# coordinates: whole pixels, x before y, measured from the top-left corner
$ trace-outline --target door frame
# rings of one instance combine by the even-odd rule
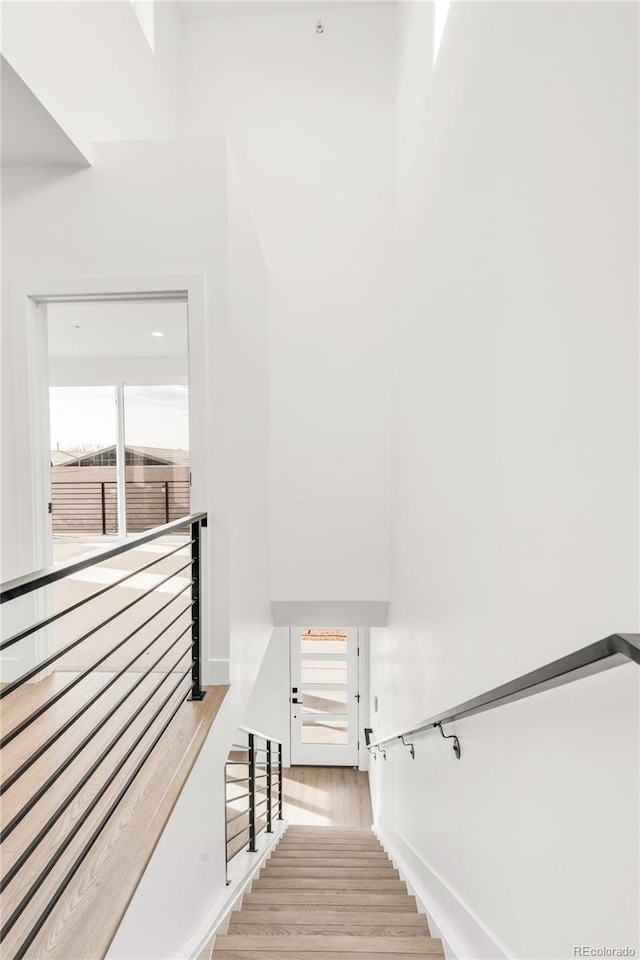
[[[354,734],[356,738],[355,757],[355,763],[332,764],[322,760],[316,761],[309,760],[299,765],[332,765],[349,767],[356,766],[361,769],[362,750],[361,732],[363,725],[363,718],[366,699],[366,692],[363,688],[364,673],[361,657],[361,640],[362,632],[360,628],[339,626],[334,629],[346,630],[353,634],[355,643],[354,662],[355,675],[354,679],[356,704],[353,710],[355,716],[353,721],[355,729]],[[287,698],[289,710],[288,727],[289,749],[290,758],[293,758],[294,746],[293,697],[292,687],[293,683],[293,667],[294,633],[299,634],[306,629],[322,630],[335,628],[329,627],[317,626],[311,627],[307,625],[303,627],[288,627],[287,634],[288,685],[288,694]]]
[[[52,547],[48,507],[51,497],[51,486],[48,417],[49,406],[48,393],[49,386],[45,307],[48,302],[106,300],[162,300],[179,295],[187,297],[188,367],[190,410],[191,512],[206,510],[209,485],[206,439],[209,435],[206,366],[205,286],[202,273],[130,276],[26,278],[9,285],[12,376],[11,392],[13,413],[12,434],[14,497],[15,516],[19,519],[20,535],[11,546],[15,551],[16,565],[11,577],[49,567],[52,562]],[[45,614],[50,598],[33,596],[33,615],[39,618]],[[38,648],[32,653],[37,663],[45,654]],[[22,671],[26,665],[12,663],[8,669]],[[203,635],[209,635],[206,622]],[[38,646],[48,643],[44,637]]]

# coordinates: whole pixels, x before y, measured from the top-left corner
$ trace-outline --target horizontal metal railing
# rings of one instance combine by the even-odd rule
[[[1,943],[10,938],[8,955],[17,960],[24,957],[108,822],[186,699],[200,700],[203,696],[200,675],[200,564],[201,528],[206,526],[207,514],[197,513],[156,528],[115,547],[13,580],[0,588],[0,602],[7,603],[41,592],[103,562],[170,534],[186,532],[185,540],[167,545],[155,558],[63,608],[29,622],[0,643],[0,652],[12,648],[13,660],[32,658],[16,678],[0,687],[0,701],[7,702],[16,718],[3,729],[0,748],[4,751],[13,743],[0,788],[0,794],[11,799],[8,815],[0,832],[0,845],[12,838],[11,848],[3,859],[0,893],[10,896],[10,906],[2,910]],[[108,613],[96,611],[91,626],[86,623],[100,598],[101,610],[110,593],[122,586],[135,586],[136,596],[126,602],[116,593]],[[172,569],[161,571],[153,585],[129,582],[173,557]],[[83,662],[69,669],[62,659],[72,654]],[[34,656],[34,639],[45,645],[44,655]],[[39,828],[24,830],[33,811]],[[62,666],[63,672],[45,687],[51,673]],[[22,793],[9,793],[20,780]],[[28,649],[17,645],[32,638]],[[71,821],[67,812],[79,805]],[[165,587],[172,593],[166,600],[162,594]],[[187,550],[189,555],[184,563],[179,555]]]
[[[225,843],[227,864],[243,851],[256,852],[256,840],[263,831],[269,834],[273,833],[274,812],[278,820],[283,820],[282,777],[282,742],[248,730],[242,730],[247,739],[246,744],[233,744],[225,768]],[[229,797],[229,785],[233,791],[240,791]]]
[[[51,485],[52,515],[52,528],[54,536],[80,536],[113,535],[118,534],[117,480],[89,480],[54,480]],[[188,479],[175,480],[171,479],[150,480],[125,482],[127,531],[139,532],[183,517],[189,511],[190,487]]]
[[[443,724],[468,717],[542,692],[626,663],[633,662],[640,665],[640,634],[614,634],[542,666],[528,673],[409,727],[372,741],[370,736],[374,731],[370,728],[365,729],[366,745],[375,758],[380,753],[386,758],[385,746],[398,741],[411,749],[411,756],[415,756],[415,745],[404,742],[406,738],[437,728],[442,736],[453,741],[453,748],[459,759],[461,754],[459,739],[456,735],[446,736],[441,728]]]

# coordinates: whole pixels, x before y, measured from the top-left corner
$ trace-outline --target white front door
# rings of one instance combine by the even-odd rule
[[[335,765],[356,766],[358,762],[358,629],[331,630],[291,628],[290,635],[291,680],[291,763],[299,765]]]

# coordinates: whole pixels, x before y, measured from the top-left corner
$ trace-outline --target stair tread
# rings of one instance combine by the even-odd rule
[[[318,867],[314,866],[293,868],[268,866],[261,871],[259,879],[310,878],[363,879],[399,879],[399,872],[391,866],[385,867],[350,867],[331,864],[326,866]]]
[[[253,882],[252,890],[282,889],[291,888],[299,889],[350,890],[392,891],[407,893],[406,884],[399,879],[348,877],[344,878],[328,877],[315,878],[305,877],[275,878],[271,877],[266,878],[262,877]]]
[[[351,923],[344,915],[339,918],[337,923],[330,923],[326,917],[316,915],[316,924],[303,923],[268,921],[258,924],[231,921],[226,934],[246,937],[259,936],[281,937],[286,936],[315,935],[323,937],[339,937],[343,936],[364,937],[428,937],[428,930],[423,917],[423,925],[415,926],[389,923],[384,925],[373,923],[365,925]]]
[[[262,956],[265,951],[330,952],[334,951],[355,952],[375,952],[379,950],[383,952],[415,954],[422,952],[429,952],[437,954],[442,951],[441,941],[427,936],[405,937],[372,937],[307,935],[277,936],[248,936],[224,934],[216,936],[214,951],[215,957],[218,950],[260,951]]]
[[[353,960],[354,952],[350,950],[331,951],[315,950],[310,951],[297,949],[293,950],[260,950],[259,960]],[[379,947],[373,951],[357,952],[357,960],[444,960],[444,954],[441,948],[438,952],[430,947],[425,950],[410,953],[406,952],[390,951],[386,949],[381,950]],[[223,949],[214,949],[211,960],[256,960],[256,952],[249,950]]]
[[[231,924],[271,924],[284,925],[288,924],[297,925],[304,924],[317,925],[320,913],[323,922],[329,925],[345,924],[351,926],[405,926],[426,927],[426,915],[410,912],[404,913],[387,913],[383,911],[360,911],[355,917],[327,908],[320,911],[299,907],[295,909],[276,911],[247,910],[243,909],[232,912],[230,919]]]
[[[360,859],[356,857],[317,857],[305,860],[301,857],[270,857],[265,868],[276,867],[280,870],[290,869],[295,870],[305,869],[309,867],[317,868],[328,867],[335,871],[343,867],[357,867],[363,870],[390,870],[394,867],[389,857],[378,857],[374,860],[364,857]]]
[[[304,909],[322,910],[329,906],[333,910],[349,910],[373,907],[382,907],[389,910],[416,911],[415,898],[409,895],[406,891],[396,892],[381,891],[383,892],[359,891],[355,894],[341,891],[303,890],[292,889],[275,891],[254,891],[244,894],[242,901],[242,909],[251,908],[290,909],[291,904],[304,905]]]
[[[380,847],[367,847],[328,845],[323,845],[311,848],[301,845],[300,846],[279,844],[272,854],[271,859],[313,859],[326,857],[330,854],[341,857],[350,857],[364,859],[389,859],[387,853]]]

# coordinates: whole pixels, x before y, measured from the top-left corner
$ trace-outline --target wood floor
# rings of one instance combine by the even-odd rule
[[[179,678],[170,672],[161,689],[144,702],[163,677],[155,672],[147,678],[125,673],[42,757],[6,788],[8,781],[43,740],[73,716],[74,711],[108,683],[110,674],[91,674],[3,749],[3,831],[10,831],[1,846],[3,879],[2,914],[5,926],[17,910],[17,918],[2,944],[2,955],[11,958],[21,954],[21,947],[85,847],[174,709],[175,715],[69,883],[23,956],[51,960],[93,960],[104,956],[225,695],[227,687],[208,687],[203,702],[186,702],[184,682],[168,700],[167,695]],[[74,673],[56,673],[37,684],[26,684],[7,698],[1,719],[3,734],[11,731],[20,720],[74,679]],[[25,814],[25,805],[69,757],[74,759],[49,789]],[[97,757],[113,740],[114,746],[105,760],[82,782]],[[109,720],[109,709],[138,682],[134,692]],[[29,904],[23,908],[22,899],[39,880],[43,881]],[[72,756],[88,733],[98,727],[98,731],[85,749]],[[32,845],[32,854],[22,863],[22,853]],[[56,862],[56,851],[67,842],[68,846]],[[76,793],[66,808],[64,803],[72,793]],[[144,728],[159,711],[146,733]]]
[[[369,828],[321,827],[295,825],[289,827],[237,910],[232,912],[226,933],[216,935],[211,960],[375,960],[444,960],[442,941],[431,937],[425,916],[418,913],[416,904],[384,850]]]
[[[367,773],[347,767],[293,766],[283,771],[283,816],[290,824],[313,826],[340,826],[369,828],[373,822]]]

